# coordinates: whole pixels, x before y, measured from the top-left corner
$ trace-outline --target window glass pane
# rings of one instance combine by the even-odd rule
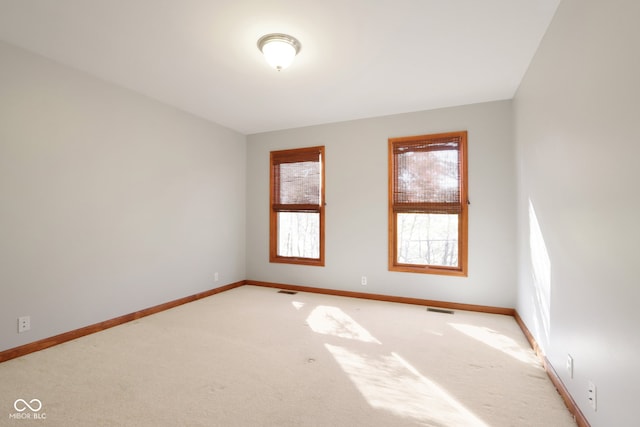
[[[289,257],[308,258],[318,259],[320,251],[319,236],[320,227],[319,226],[320,214],[316,212],[278,212],[277,217],[278,223],[277,230],[278,228],[277,256]]]
[[[426,265],[453,267],[458,267],[458,214],[431,214],[397,213],[397,262],[403,264]]]

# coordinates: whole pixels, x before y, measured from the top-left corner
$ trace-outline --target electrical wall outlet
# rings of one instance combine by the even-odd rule
[[[18,317],[18,333],[22,333],[30,330],[30,316],[20,316],[22,317]]]
[[[361,284],[363,285],[367,285],[367,278],[366,276],[362,276],[361,279]]]
[[[588,384],[588,398],[589,404],[593,409],[595,412],[597,409],[597,392],[595,384],[591,381],[589,381]]]
[[[573,359],[570,354],[567,355],[566,366],[567,372],[569,376],[569,378],[573,379]]]
[[[214,282],[218,282],[219,280],[219,274],[220,273],[216,272],[214,274]]]

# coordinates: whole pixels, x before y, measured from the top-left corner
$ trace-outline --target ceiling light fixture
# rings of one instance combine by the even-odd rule
[[[257,43],[258,48],[264,55],[268,63],[277,70],[280,71],[288,67],[292,63],[294,58],[300,50],[301,46],[300,42],[295,38],[286,34],[276,33],[268,34],[260,38]]]

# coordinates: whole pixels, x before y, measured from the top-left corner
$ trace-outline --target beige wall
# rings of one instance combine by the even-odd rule
[[[636,356],[640,352],[639,313],[640,287],[636,267],[638,254],[640,198],[637,160],[640,156],[638,125],[640,114],[640,27],[636,22],[640,14],[640,3],[634,0],[597,1],[593,0],[563,0],[514,100],[519,179],[519,250],[518,310],[593,427],[626,426],[638,425],[637,398],[640,394],[640,372]],[[589,379],[596,384],[598,405],[597,412],[588,406],[587,393]],[[570,377],[564,366],[568,353],[574,358],[574,378]]]
[[[247,279],[295,284],[325,288],[496,306],[511,307],[515,305],[516,258],[515,185],[514,154],[511,123],[511,101],[489,103],[258,134],[248,136],[247,165]],[[387,143],[389,137],[425,134],[468,129],[470,207],[469,214],[469,276],[465,278],[409,273],[389,272],[387,266],[387,196],[388,192]],[[268,262],[269,216],[269,151],[274,150],[324,144],[326,148],[326,267],[318,267],[272,264]],[[359,280],[363,275],[368,277],[368,285],[362,286]]]
[[[245,278],[245,136],[8,45],[0,44],[0,219],[0,351]],[[32,331],[17,335],[17,316],[31,315]],[[220,280],[214,283],[214,272],[219,272]]]

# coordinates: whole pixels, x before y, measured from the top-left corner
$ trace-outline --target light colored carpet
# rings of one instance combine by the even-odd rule
[[[425,307],[304,293],[293,295],[278,293],[276,289],[244,286],[67,343],[0,364],[0,425],[13,426],[376,426],[574,426],[576,425],[512,317],[460,311],[450,314],[428,312]],[[35,413],[18,401],[23,414],[39,415],[41,419],[14,419],[16,399],[38,399],[43,407]]]

